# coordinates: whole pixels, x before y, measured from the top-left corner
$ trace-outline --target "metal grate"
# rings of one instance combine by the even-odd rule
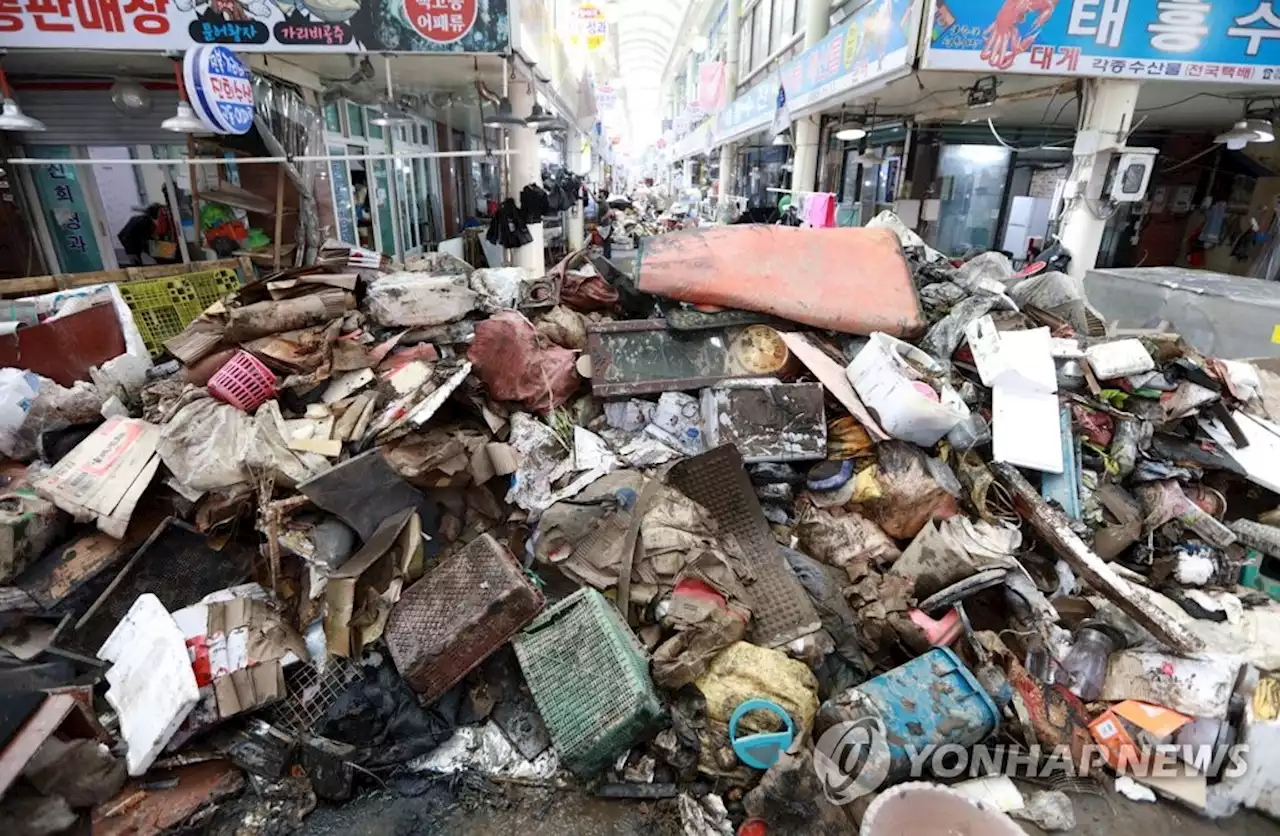
[[[390,614],[385,633],[391,656],[403,678],[429,702],[438,698],[536,616],[545,601],[507,549],[486,533],[447,557],[405,592]]]
[[[596,590],[585,587],[543,613],[523,632],[512,640],[522,670],[556,750],[563,763],[578,776],[589,776],[608,764],[618,753],[634,744],[662,715],[662,707],[648,674],[648,662],[644,651],[615,609]]]
[[[742,550],[752,576],[744,586],[751,599],[751,633],[753,642],[765,646],[776,647],[813,632],[820,628],[820,619],[804,588],[787,567],[784,556],[772,535],[737,448],[731,445],[723,445],[703,454],[683,461],[671,469],[668,479],[670,484],[701,505],[715,518],[721,532],[733,536]]]
[[[347,685],[362,676],[359,663],[341,657],[329,656],[325,661],[325,669],[321,673],[314,663],[304,663],[287,670],[285,678],[287,693],[285,698],[268,709],[267,716],[270,724],[289,734],[300,737],[309,733],[337,699],[346,690]]]

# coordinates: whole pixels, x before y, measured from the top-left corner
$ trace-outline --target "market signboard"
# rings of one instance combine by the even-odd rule
[[[1271,0],[932,0],[932,26],[921,66],[928,69],[1144,79],[1203,81],[1251,84],[1280,82],[1280,11]]]
[[[873,82],[890,80],[908,72],[915,52],[920,10],[924,0],[872,0],[848,19],[832,29],[824,39],[783,65],[779,73],[792,118],[817,110],[833,98]],[[766,127],[773,118],[777,98],[778,76],[767,74],[763,80],[720,112],[715,131],[717,136],[730,140]]]
[[[0,3],[0,48],[43,48],[145,51],[184,50],[203,44],[225,44],[243,52],[294,52],[502,53],[511,46],[509,0],[5,0]]]

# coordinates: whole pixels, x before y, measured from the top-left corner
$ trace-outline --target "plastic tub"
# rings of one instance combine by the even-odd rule
[[[956,834],[980,834],[984,836],[1025,836],[1025,831],[1005,813],[985,803],[971,798],[951,788],[924,782],[913,782],[894,787],[878,796],[870,805],[862,819],[859,836],[900,836],[905,833],[914,836],[952,836]]]
[[[970,747],[986,739],[998,727],[1000,714],[997,706],[975,677],[950,648],[935,648],[909,662],[831,698],[821,707],[816,723],[818,736],[834,725],[874,716],[883,722],[891,761],[887,780],[889,784],[910,777],[909,747],[920,753],[932,746],[948,744]]]
[[[270,369],[249,352],[241,350],[236,352],[209,380],[208,391],[217,398],[247,412],[251,412],[264,402],[275,397],[277,379]]]

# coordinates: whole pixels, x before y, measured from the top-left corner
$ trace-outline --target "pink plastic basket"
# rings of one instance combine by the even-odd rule
[[[211,378],[208,385],[209,392],[219,399],[250,413],[264,402],[276,396],[276,378],[269,368],[250,353],[241,350],[231,357]]]

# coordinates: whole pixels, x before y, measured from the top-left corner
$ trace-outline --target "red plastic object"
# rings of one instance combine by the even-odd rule
[[[764,819],[756,818],[752,818],[744,821],[737,831],[737,836],[767,836],[767,824]]]
[[[264,402],[276,396],[277,379],[270,369],[250,353],[242,350],[237,352],[213,375],[208,384],[209,392],[219,399],[247,412],[251,412]]]
[[[908,610],[908,617],[914,624],[922,629],[931,645],[935,647],[943,647],[949,645],[959,637],[963,631],[963,626],[957,610],[952,608],[940,619],[933,619],[922,611],[916,608]]]
[[[712,305],[760,312],[824,329],[866,335],[878,330],[905,339],[924,334],[927,325],[901,245],[892,231],[880,228],[805,228],[752,224],[711,227],[643,239],[634,270],[639,290],[699,305]]]

